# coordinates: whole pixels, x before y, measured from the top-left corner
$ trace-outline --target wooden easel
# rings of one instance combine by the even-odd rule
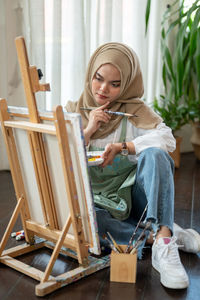
[[[55,290],[96,271],[109,266],[109,257],[100,258],[89,257],[88,250],[88,244],[85,239],[80,208],[77,199],[77,192],[69,146],[68,137],[63,111],[61,106],[57,106],[50,120],[53,124],[43,124],[37,108],[35,93],[39,91],[46,91],[50,90],[49,84],[40,84],[39,79],[38,72],[35,66],[29,66],[28,58],[25,43],[23,37],[16,38],[16,45],[21,72],[27,101],[28,110],[27,121],[12,121],[12,115],[8,111],[6,100],[0,99],[0,115],[3,135],[5,140],[10,167],[17,199],[17,204],[1,242],[0,247],[0,262],[41,282],[36,287],[36,295],[43,296]],[[43,139],[43,134],[49,134],[57,137],[65,181],[66,192],[68,196],[70,213],[62,230],[59,229],[52,188]],[[45,224],[40,224],[31,219],[30,212],[17,150],[14,132],[12,131],[17,128],[23,129],[27,132],[40,199]],[[44,272],[23,263],[16,259],[16,257],[43,247],[53,248],[49,241],[54,243],[53,251],[49,262]],[[59,253],[63,251],[61,247],[67,247],[66,254],[77,259],[80,266],[72,271],[67,272],[58,276],[52,276],[51,272]],[[4,250],[16,221],[20,213],[25,236],[26,244]],[[35,241],[35,236],[46,239],[46,241],[38,242]],[[73,238],[68,232],[71,225],[73,229]]]

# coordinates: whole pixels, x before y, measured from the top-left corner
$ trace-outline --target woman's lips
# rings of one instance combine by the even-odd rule
[[[97,96],[102,99],[104,99],[108,98],[108,97],[101,94],[98,94],[97,92]]]

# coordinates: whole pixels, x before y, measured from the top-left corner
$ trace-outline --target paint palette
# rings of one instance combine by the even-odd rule
[[[89,151],[88,153],[87,151],[88,165],[91,166],[97,166],[102,164],[104,160],[101,156],[102,156],[103,152],[104,151]]]

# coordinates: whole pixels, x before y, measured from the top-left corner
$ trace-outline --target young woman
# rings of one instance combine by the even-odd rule
[[[127,244],[139,219],[148,203],[144,222],[151,221],[154,239],[150,233],[143,241],[153,243],[152,250],[152,265],[160,274],[162,283],[165,287],[177,289],[186,288],[189,283],[188,277],[180,260],[178,251],[177,240],[180,234],[186,251],[196,252],[200,251],[200,238],[197,232],[188,233],[176,225],[176,234],[173,229],[174,213],[174,187],[173,172],[174,168],[173,161],[167,153],[175,150],[175,140],[170,129],[163,122],[161,118],[140,100],[143,94],[143,81],[138,58],[135,52],[125,45],[120,43],[108,43],[99,47],[91,57],[87,70],[84,90],[78,102],[68,102],[66,106],[67,111],[80,113],[82,117],[86,145],[90,151],[97,150],[103,150],[104,161],[101,166],[90,168],[90,173],[98,224],[99,234],[102,245],[107,243],[102,238],[109,231],[119,244]],[[133,116],[114,115],[106,112],[107,110],[130,114]],[[82,106],[91,110],[82,110]],[[188,248],[193,242],[193,249]]]

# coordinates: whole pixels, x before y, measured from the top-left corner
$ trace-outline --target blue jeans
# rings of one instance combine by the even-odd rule
[[[158,148],[148,148],[141,153],[138,162],[136,175],[136,179],[132,189],[132,193],[133,205],[132,213],[135,218],[139,219],[148,201],[148,208],[146,216],[146,220],[152,220],[155,224],[167,226],[173,233],[174,209],[174,180],[173,176],[174,168],[174,163],[171,157],[164,151]]]
[[[136,179],[132,189],[132,208],[131,213],[128,219],[124,221],[117,220],[111,216],[109,212],[104,209],[96,207],[96,212],[100,241],[102,245],[106,246],[106,242],[101,238],[109,231],[119,244],[127,244],[142,213],[148,200],[148,208],[145,216],[146,220],[152,220],[154,233],[156,232],[158,227],[161,225],[167,226],[173,233],[174,209],[174,181],[173,177],[174,165],[172,158],[164,151],[158,148],[153,148],[153,147],[145,150],[140,154],[137,166]],[[141,232],[140,228],[137,235]]]

